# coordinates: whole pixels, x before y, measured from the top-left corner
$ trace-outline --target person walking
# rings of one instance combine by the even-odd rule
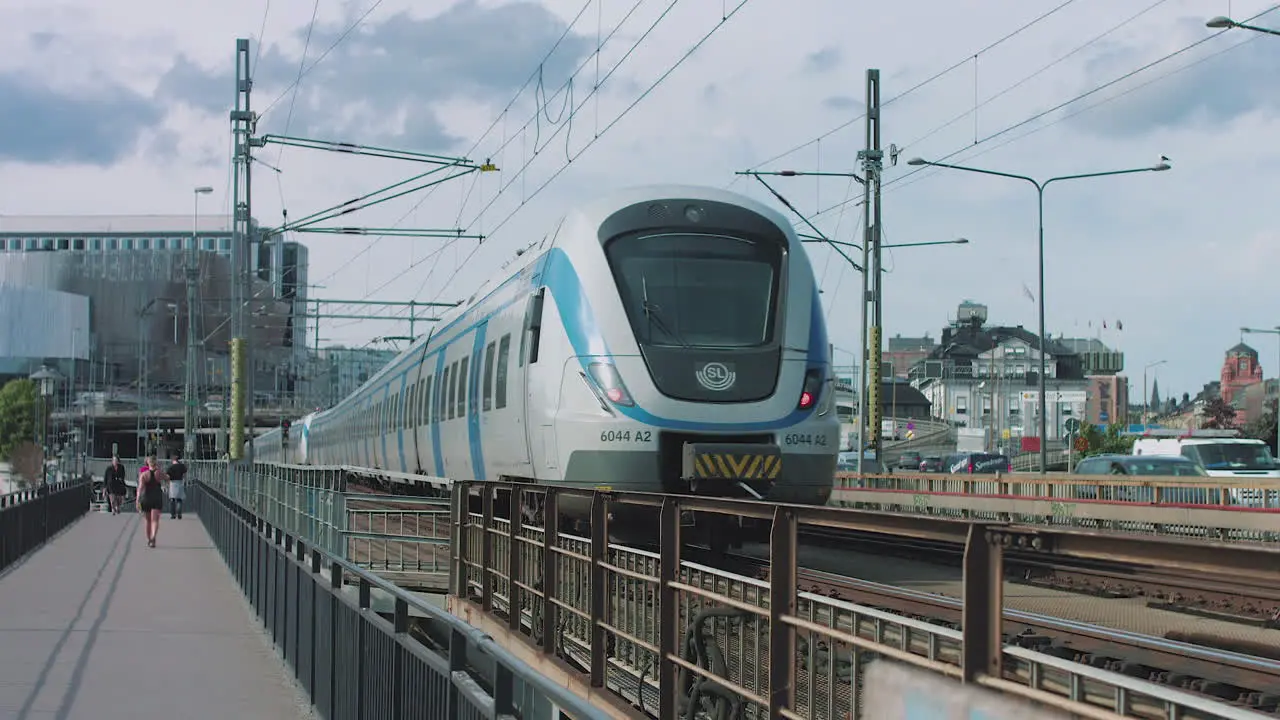
[[[148,547],[155,548],[161,512],[164,504],[164,484],[168,478],[164,471],[160,468],[156,458],[153,454],[147,458],[146,462],[140,470],[136,503],[138,511],[144,515]]]
[[[183,502],[185,498],[184,479],[188,468],[175,453],[171,459],[171,464],[166,471],[169,479],[168,486],[169,508],[171,519],[182,519]]]
[[[127,487],[125,481],[125,470],[118,457],[113,456],[112,461],[104,473],[104,484],[112,514],[118,515],[122,509]]]

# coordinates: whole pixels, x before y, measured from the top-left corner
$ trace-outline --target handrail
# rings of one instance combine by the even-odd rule
[[[513,670],[522,682],[537,689],[567,713],[581,720],[605,719],[610,716],[584,700],[570,693],[562,686],[552,682],[484,633],[452,614],[425,602],[413,594],[343,558],[338,557],[303,538],[311,552],[333,568],[338,568],[345,575],[354,577],[360,582],[362,595],[367,592],[366,588],[376,588],[388,594],[399,604],[421,613],[438,626],[465,638],[468,646],[484,653],[496,662]],[[215,488],[197,479],[192,483],[202,491],[210,493],[225,505],[237,508],[264,523],[267,528],[272,529],[262,518],[235,502]],[[253,527],[241,516],[237,516],[238,520],[248,526]]]

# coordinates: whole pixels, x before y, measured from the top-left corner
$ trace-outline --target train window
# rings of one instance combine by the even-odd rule
[[[757,347],[773,342],[783,247],[772,240],[737,237],[725,234],[667,232],[626,234],[607,243],[605,250],[632,327],[641,345],[736,348]]]
[[[507,380],[510,343],[510,333],[502,336],[499,342],[497,363],[495,377],[495,408],[500,409],[505,407],[507,403]]]
[[[418,384],[415,382],[408,384],[407,402],[402,413],[402,423],[404,427],[411,428],[416,425],[415,420],[417,406],[418,388]]]
[[[444,398],[446,393],[446,377],[443,371],[437,373],[436,379],[435,400],[433,406],[433,412],[434,422],[438,423],[443,419],[443,415],[442,411]]]
[[[449,420],[456,417],[456,413],[457,375],[457,363],[456,361],[447,369],[448,381],[448,393],[446,403],[447,416]]]
[[[469,357],[465,357],[460,360],[459,381],[459,389],[457,401],[457,413],[459,417],[465,417],[467,412],[467,401],[471,383],[468,371]]]
[[[483,369],[482,408],[485,412],[491,410],[492,406],[493,376],[495,342],[490,342],[487,347],[485,353]]]

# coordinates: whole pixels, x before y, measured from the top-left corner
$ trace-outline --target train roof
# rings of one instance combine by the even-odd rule
[[[749,196],[715,187],[672,183],[639,185],[609,191],[585,202],[573,205],[552,224],[539,240],[529,242],[515,251],[515,256],[502,265],[501,270],[488,278],[464,301],[440,314],[438,320],[425,334],[381,368],[352,393],[331,407],[314,414],[327,413],[344,405],[351,398],[375,384],[412,353],[421,351],[437,327],[444,327],[466,312],[509,278],[524,270],[541,256],[567,220],[575,217],[602,220],[617,209],[644,202],[668,199],[687,199],[713,201],[743,206],[773,221],[788,234],[794,234],[794,227],[778,210]]]

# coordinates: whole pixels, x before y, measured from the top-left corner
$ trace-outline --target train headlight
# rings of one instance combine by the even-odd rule
[[[821,391],[823,376],[823,372],[821,368],[814,368],[807,370],[797,406],[798,410],[808,410],[813,408],[817,404]]]
[[[593,363],[588,366],[588,370],[596,383],[601,389],[610,402],[618,406],[633,406],[634,402],[614,365],[610,363]]]

